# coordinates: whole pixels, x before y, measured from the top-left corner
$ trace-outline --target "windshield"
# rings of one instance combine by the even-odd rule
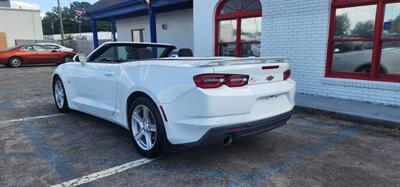
[[[175,48],[174,46],[163,45],[141,44],[120,44],[117,43],[113,44],[109,44],[105,45],[99,49],[93,54],[89,57],[88,62],[112,62],[116,63],[132,61],[151,59],[168,57],[169,55]]]

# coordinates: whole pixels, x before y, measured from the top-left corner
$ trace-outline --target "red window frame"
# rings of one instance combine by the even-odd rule
[[[241,25],[242,19],[249,18],[262,17],[262,9],[256,10],[237,10],[231,13],[221,14],[221,10],[222,10],[224,6],[229,0],[221,0],[218,5],[216,10],[215,23],[215,56],[219,56],[219,45],[222,44],[235,44],[236,46],[236,52],[235,50],[236,57],[241,57],[242,55],[242,45],[245,44],[259,44],[262,42],[251,42],[253,41],[246,42],[242,42],[241,39]],[[220,21],[224,21],[225,20],[236,20],[237,22],[236,41],[234,42],[219,42],[219,25]]]
[[[340,78],[350,79],[367,80],[390,82],[400,82],[400,75],[395,75],[381,74],[379,73],[381,57],[382,53],[382,45],[384,41],[400,41],[400,38],[383,38],[382,33],[383,33],[384,25],[385,9],[387,4],[395,3],[399,3],[400,0],[332,0],[331,8],[330,23],[329,37],[328,42],[327,60],[325,77]],[[335,39],[335,28],[336,10],[342,8],[347,8],[361,6],[367,6],[370,5],[377,5],[377,9],[375,21],[374,36],[370,39]],[[333,72],[332,70],[334,51],[334,42],[349,42],[351,41],[372,41],[374,46],[373,50],[371,66],[371,70],[370,74],[341,72]]]

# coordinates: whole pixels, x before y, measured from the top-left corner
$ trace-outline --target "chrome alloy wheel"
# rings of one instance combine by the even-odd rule
[[[11,59],[10,62],[11,66],[16,67],[17,67],[21,66],[21,62],[22,63],[20,59],[15,57]]]
[[[133,136],[138,146],[142,149],[147,151],[152,149],[154,146],[156,142],[157,137],[157,133],[156,122],[153,114],[148,107],[147,107],[143,105],[139,105],[137,106],[136,106],[132,114],[132,120],[131,122],[132,126],[132,130]]]
[[[57,80],[55,86],[54,92],[57,106],[60,108],[63,108],[64,104],[65,97],[64,90],[62,83],[60,80]]]
[[[70,62],[74,61],[71,59],[73,58],[68,56],[64,58],[64,63]]]

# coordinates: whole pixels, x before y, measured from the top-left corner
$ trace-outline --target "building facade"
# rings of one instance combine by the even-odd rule
[[[392,105],[400,105],[400,34],[400,1],[385,3],[379,0],[365,1],[349,1],[310,0],[306,1],[298,0],[289,1],[269,0],[261,0],[262,10],[262,23],[261,56],[284,56],[289,58],[292,67],[294,79],[298,82],[298,92],[303,93]],[[194,39],[196,55],[205,56],[216,54],[214,45],[216,28],[215,19],[220,1],[215,0],[194,1]],[[335,28],[335,23],[340,26],[340,20],[345,14],[347,18],[347,30],[340,36],[340,28]],[[374,55],[378,55],[382,56],[377,60],[385,70],[377,72],[371,71],[374,64]],[[387,43],[376,49],[371,44],[378,38],[377,43],[381,42],[379,35],[384,35],[387,34]],[[360,27],[358,32],[366,32],[365,36],[350,33]],[[372,24],[363,30],[362,26],[356,26],[366,22]],[[380,24],[384,27],[390,23],[392,28],[378,28],[373,26]],[[384,6],[385,13],[380,12]],[[375,33],[381,33],[375,37]],[[338,42],[333,41],[334,37]]]
[[[10,8],[10,1],[4,1],[0,0],[0,32],[2,36],[0,39],[2,44],[3,42],[2,48],[13,47],[15,44],[15,40],[43,40],[43,35],[42,22],[39,10],[30,10],[15,8]]]
[[[11,7],[11,5],[10,0],[0,0],[0,7]]]
[[[179,47],[191,48],[196,56],[236,56],[240,57],[255,56],[280,56],[289,58],[293,73],[293,77],[298,83],[298,93],[310,94],[389,105],[400,106],[400,0],[292,0],[288,1],[274,0],[194,0],[191,8],[184,10],[175,10],[164,16],[157,14],[156,25],[155,29],[158,37],[164,42],[175,44]],[[120,41],[150,41],[151,31],[151,16],[137,16],[133,14],[124,18],[115,17]],[[167,28],[173,25],[177,31],[162,34],[164,21],[168,19]],[[193,42],[193,47],[182,45],[182,41]],[[171,1],[154,0],[153,3],[167,2]],[[192,25],[192,29],[184,30]],[[184,16],[186,21],[181,21]]]
[[[170,12],[161,13],[156,15],[157,25],[157,41],[161,43],[171,43],[171,42],[179,48],[187,48],[194,49],[193,38],[193,9],[184,9]],[[151,38],[149,30],[149,20],[148,16],[142,16],[138,17],[134,17],[122,19],[117,19],[116,24],[117,30],[119,35],[118,40],[123,41],[130,41],[141,42],[150,41]]]

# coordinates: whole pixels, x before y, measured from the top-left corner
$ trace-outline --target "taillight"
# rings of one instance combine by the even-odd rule
[[[283,75],[284,79],[284,80],[288,80],[291,76],[291,70],[289,69],[285,71]]]
[[[217,88],[223,86],[221,85],[226,85],[229,87],[241,87],[247,85],[249,80],[249,76],[248,75],[230,74],[201,74],[199,75],[198,75],[193,78],[196,85],[198,87],[205,89]]]
[[[228,75],[226,81],[226,85],[229,87],[241,87],[247,85],[249,80],[249,76],[247,75]]]
[[[197,87],[203,88],[206,89],[213,88],[217,88],[221,86],[225,83],[225,75],[219,74],[201,74],[203,75],[198,75],[194,77],[194,81]]]

